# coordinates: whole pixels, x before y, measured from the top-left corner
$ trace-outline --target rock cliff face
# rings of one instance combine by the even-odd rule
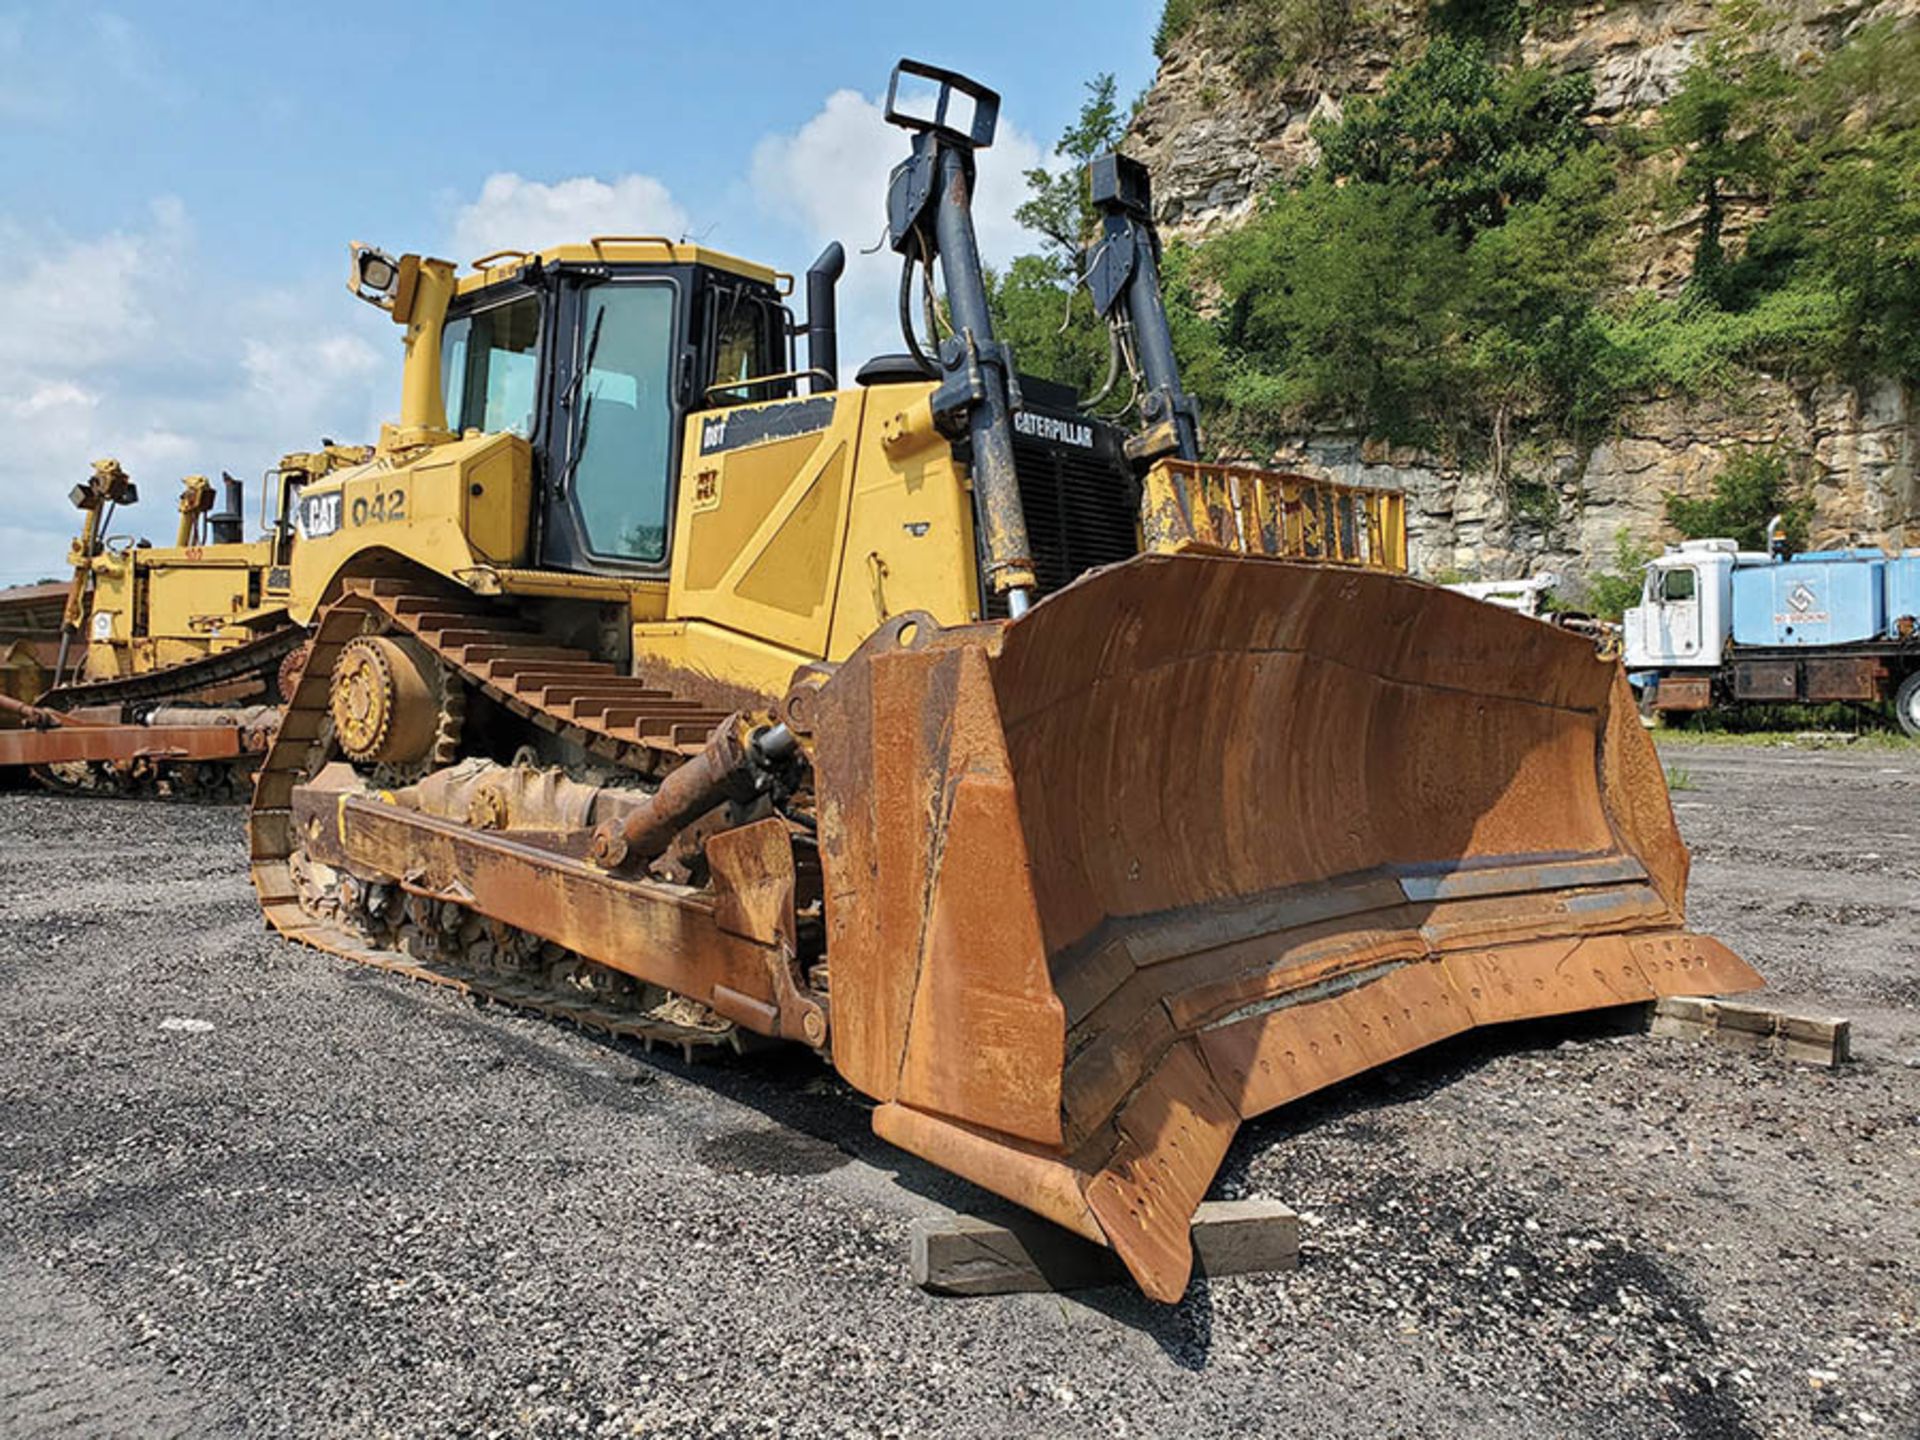
[[[1814,541],[1920,546],[1920,396],[1890,380],[1860,386],[1789,384],[1760,378],[1738,393],[1690,403],[1655,397],[1628,408],[1607,438],[1588,452],[1564,447],[1509,457],[1508,478],[1345,434],[1303,434],[1269,458],[1279,465],[1408,491],[1413,563],[1420,573],[1505,578],[1552,570],[1574,578],[1611,566],[1619,533],[1652,548],[1675,537],[1662,521],[1666,493],[1703,495],[1726,458],[1745,446],[1779,444],[1790,457],[1796,481],[1815,502]],[[1134,121],[1127,148],[1151,166],[1164,233],[1196,240],[1244,221],[1270,186],[1318,158],[1309,125],[1318,116],[1336,116],[1350,96],[1374,93],[1423,32],[1427,6],[1419,0],[1370,9],[1335,52],[1263,86],[1249,87],[1227,55],[1192,36],[1175,43]],[[1597,123],[1645,122],[1670,98],[1714,21],[1715,6],[1702,0],[1611,0],[1556,12],[1552,27],[1522,39],[1522,59],[1591,73]],[[1829,48],[1861,25],[1886,16],[1920,16],[1920,0],[1795,0],[1772,40],[1785,55]],[[1632,236],[1631,283],[1669,291],[1685,279],[1695,236],[1685,222]]]
[[[1348,436],[1319,434],[1299,436],[1271,458],[1284,468],[1407,491],[1412,566],[1420,575],[1511,578],[1550,570],[1571,580],[1612,567],[1620,536],[1653,548],[1675,538],[1663,515],[1666,494],[1705,495],[1728,455],[1750,446],[1779,445],[1792,459],[1796,482],[1815,502],[1811,539],[1818,546],[1858,543],[1896,547],[1920,545],[1920,485],[1914,464],[1920,453],[1920,419],[1912,392],[1890,381],[1859,388],[1834,384],[1798,389],[1764,381],[1746,395],[1693,404],[1658,399],[1630,408],[1607,438],[1586,453],[1568,447],[1513,462],[1518,487],[1489,471],[1446,466],[1431,457]]]

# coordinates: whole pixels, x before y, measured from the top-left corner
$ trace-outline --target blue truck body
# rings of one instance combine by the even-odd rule
[[[1884,554],[1874,553],[1822,552],[1803,554],[1785,562],[1735,568],[1732,575],[1733,638],[1737,645],[1769,647],[1820,647],[1862,643],[1886,636],[1887,598],[1887,563]]]
[[[1732,541],[1710,539],[1671,548],[1651,565],[1641,604],[1628,612],[1624,628],[1629,675],[1650,709],[1672,714],[1722,705],[1892,701],[1896,719],[1907,732],[1920,738],[1920,549],[1890,555],[1876,548],[1805,552],[1787,559],[1738,549]]]
[[[1888,634],[1894,638],[1920,630],[1920,551],[1909,551],[1887,563],[1885,584],[1886,602],[1886,619]]]

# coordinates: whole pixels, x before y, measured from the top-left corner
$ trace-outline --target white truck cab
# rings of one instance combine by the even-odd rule
[[[1625,664],[1629,671],[1651,669],[1716,669],[1721,665],[1732,622],[1732,574],[1737,565],[1768,563],[1762,552],[1741,552],[1732,539],[1688,540],[1648,563],[1641,604],[1626,611],[1623,622]]]

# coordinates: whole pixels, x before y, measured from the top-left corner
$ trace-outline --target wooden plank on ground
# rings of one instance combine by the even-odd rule
[[[1834,1067],[1850,1061],[1850,1021],[1844,1018],[1799,1016],[1766,1007],[1699,997],[1665,997],[1653,1005],[1648,1028],[1656,1036],[1709,1040],[1733,1048],[1780,1055],[1798,1062]]]
[[[914,1284],[933,1293],[970,1296],[1042,1291],[1061,1291],[1132,1283],[1114,1253],[1034,1216],[1011,1214],[993,1219],[964,1215],[922,1218],[912,1225],[911,1270]],[[1299,1264],[1299,1218],[1292,1209],[1274,1200],[1205,1201],[1199,1208],[1192,1227],[1196,1274],[1225,1275],[1293,1269]]]

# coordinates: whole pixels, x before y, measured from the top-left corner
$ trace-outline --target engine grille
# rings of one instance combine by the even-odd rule
[[[1096,444],[1091,448],[1052,443],[1016,433],[1014,446],[1015,464],[1040,597],[1060,589],[1089,569],[1131,558],[1138,550],[1139,489],[1120,451],[1117,437],[1095,425]],[[993,618],[1006,618],[1005,596],[986,596],[986,613]]]

